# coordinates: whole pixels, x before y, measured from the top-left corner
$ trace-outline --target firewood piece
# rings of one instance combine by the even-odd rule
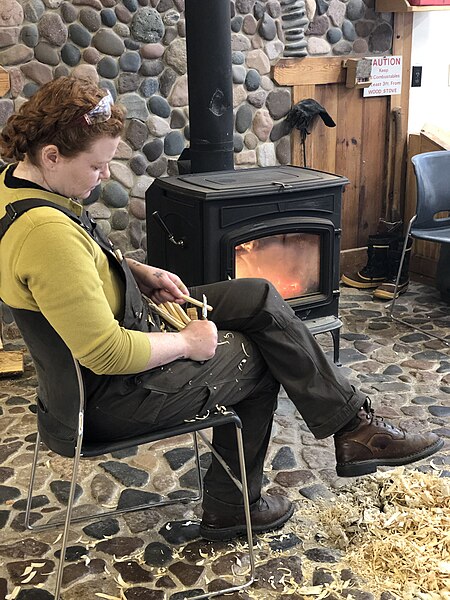
[[[19,351],[10,351],[0,350],[0,377],[8,376],[17,375],[23,374],[24,370],[24,360],[23,353]]]

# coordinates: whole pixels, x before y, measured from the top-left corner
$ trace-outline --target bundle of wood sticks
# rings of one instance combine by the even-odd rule
[[[185,311],[180,305],[174,302],[167,302],[160,304],[156,304],[150,299],[146,297],[146,299],[152,309],[165,321],[170,325],[179,331],[183,329],[190,321],[198,319],[196,308],[189,308]],[[188,302],[196,306],[203,307],[202,303],[194,299],[189,296],[185,296],[184,299]],[[208,311],[212,311],[212,307],[208,305],[207,307]]]

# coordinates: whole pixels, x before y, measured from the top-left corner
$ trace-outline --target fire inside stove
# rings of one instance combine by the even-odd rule
[[[305,233],[289,233],[285,234],[272,235],[245,242],[235,246],[235,278],[254,277],[260,277],[271,281],[283,298],[287,300],[318,293],[320,289],[320,260],[321,236],[317,234]]]

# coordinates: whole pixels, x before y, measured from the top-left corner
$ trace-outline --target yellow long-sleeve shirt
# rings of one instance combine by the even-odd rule
[[[120,277],[109,265],[106,255],[85,230],[60,211],[47,207],[38,207],[26,212],[12,224],[0,242],[0,298],[11,307],[41,312],[62,338],[81,364],[98,374],[128,374],[143,371],[150,358],[151,349],[149,340],[145,333],[123,329],[119,324],[124,308],[124,287]],[[0,174],[0,217],[4,217],[6,204],[28,198],[41,198],[58,204],[80,216],[82,207],[72,200],[47,191],[35,185],[13,177],[14,166],[10,166]]]

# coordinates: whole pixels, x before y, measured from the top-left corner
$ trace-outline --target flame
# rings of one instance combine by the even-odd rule
[[[303,233],[289,233],[269,236],[245,242],[235,247],[235,260],[236,278],[251,277],[260,277],[270,280],[283,298],[288,299],[296,298],[306,294],[314,293],[319,291],[320,273],[320,235]]]

